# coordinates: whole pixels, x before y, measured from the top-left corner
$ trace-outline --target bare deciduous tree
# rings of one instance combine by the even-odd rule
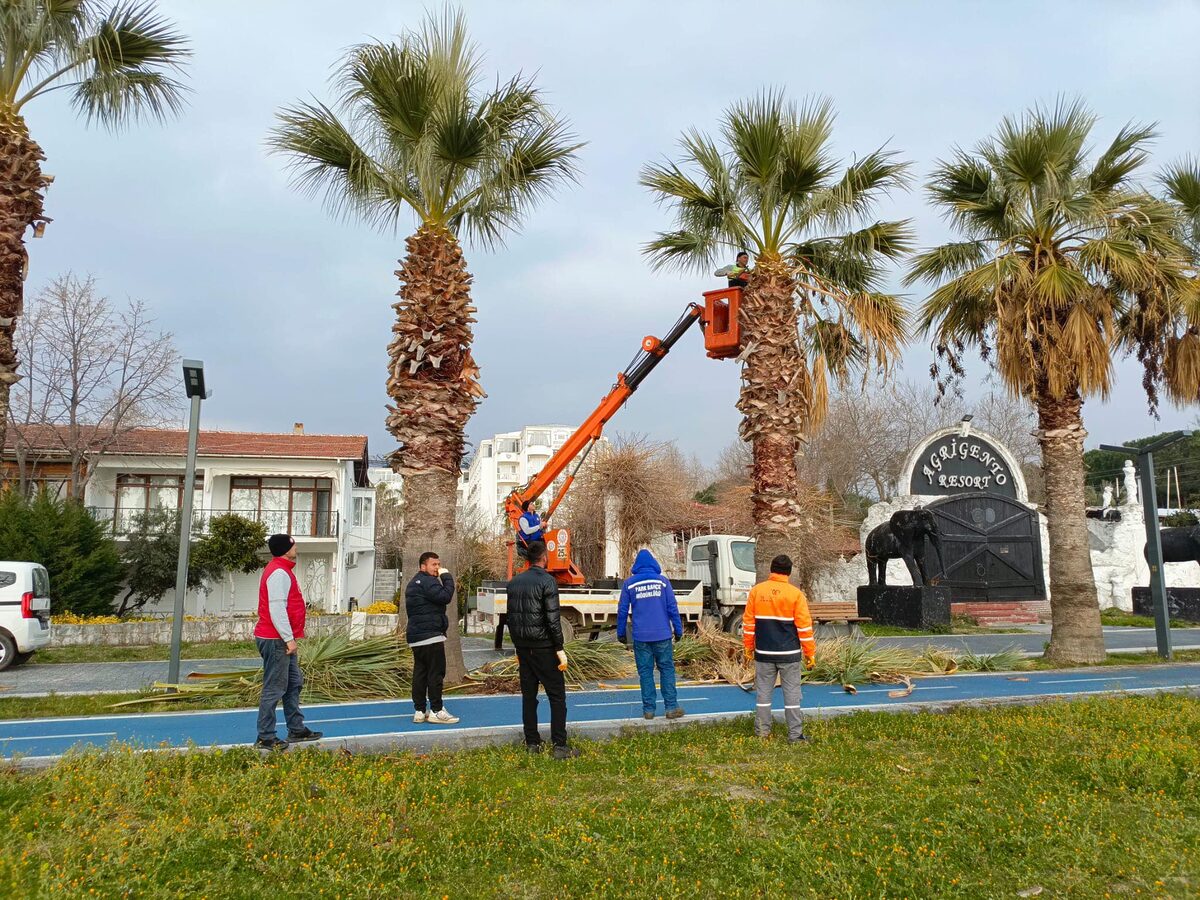
[[[30,301],[16,332],[26,366],[25,378],[13,386],[9,421],[18,460],[18,476],[24,489],[38,463],[47,456],[65,460],[70,466],[69,493],[81,499],[95,461],[133,428],[163,425],[177,420],[182,405],[177,382],[179,357],[170,332],[160,331],[143,300],[132,300],[122,309],[97,292],[94,277],[80,279],[69,273],[55,279]]]

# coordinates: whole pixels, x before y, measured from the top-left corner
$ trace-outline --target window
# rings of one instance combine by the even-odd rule
[[[550,445],[550,433],[545,431],[530,431],[528,434],[528,445],[531,449],[536,447],[541,448],[543,447],[548,448]]]
[[[35,596],[41,598],[50,597],[50,583],[47,570],[40,566],[32,569]]]
[[[331,504],[332,480],[327,478],[247,477],[231,478],[230,511],[262,523],[272,532],[286,532],[290,534],[322,537],[331,536]]]
[[[492,445],[489,443],[483,445],[482,449],[484,458],[492,458]]]
[[[16,583],[16,573],[5,571],[0,571],[0,587],[7,587]]]
[[[138,518],[150,511],[159,509],[173,511],[181,510],[185,477],[181,474],[118,474],[116,481],[116,501],[115,522],[118,532],[126,532],[134,527]],[[193,508],[198,510],[202,507],[203,472],[196,472],[193,496]]]
[[[709,558],[708,548],[706,543],[701,543],[693,546],[690,552],[692,561],[696,561],[700,562],[707,561]]]
[[[742,571],[755,572],[755,543],[747,541],[736,541],[731,544],[732,559],[734,567]]]
[[[373,498],[369,497],[353,497],[352,523],[354,527],[367,528],[371,527],[373,520]]]
[[[502,440],[498,442],[498,452],[503,453],[519,453],[521,449],[520,440],[509,439],[507,440]]]

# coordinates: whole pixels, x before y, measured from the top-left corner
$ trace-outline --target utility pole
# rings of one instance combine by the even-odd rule
[[[1154,611],[1157,651],[1160,657],[1169,660],[1173,658],[1162,553],[1153,460],[1153,453],[1190,436],[1191,431],[1169,435],[1140,448],[1123,446],[1101,445],[1100,450],[1129,454],[1137,459],[1147,540],[1146,553],[1150,571],[1150,589]]]

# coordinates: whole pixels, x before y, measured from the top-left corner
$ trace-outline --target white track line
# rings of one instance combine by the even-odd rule
[[[98,732],[95,733],[57,734],[47,735],[40,735],[0,738],[0,743],[16,741],[27,741],[60,738],[78,738],[95,737],[116,736],[118,732]]]
[[[1100,677],[1090,678],[1049,680],[1033,682],[1034,686],[1057,684],[1075,684],[1093,682],[1116,682],[1126,680],[1137,680],[1142,676],[1138,675],[1133,675],[1129,676]]]

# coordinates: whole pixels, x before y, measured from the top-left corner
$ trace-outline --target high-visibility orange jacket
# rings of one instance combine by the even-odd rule
[[[798,588],[790,584],[786,575],[771,574],[768,581],[757,584],[750,591],[743,618],[745,648],[753,652],[756,660],[782,663],[815,658],[815,645],[812,622],[805,594]]]

